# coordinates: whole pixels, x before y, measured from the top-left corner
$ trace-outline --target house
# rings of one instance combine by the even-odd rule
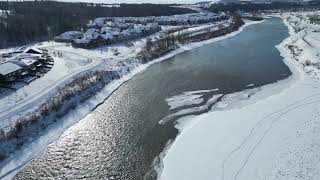
[[[66,32],[61,34],[61,35],[53,37],[55,38],[53,39],[57,42],[71,42],[74,40],[72,39],[77,39],[82,38],[83,34],[82,32],[78,31],[68,31]]]
[[[16,59],[9,62],[11,62],[22,67],[27,70],[28,68],[28,70],[32,69],[38,64],[39,64],[38,60],[33,58],[22,58],[20,59]]]
[[[36,48],[30,48],[24,51],[26,52],[23,53],[32,54],[36,54],[41,55],[42,53],[42,51]]]
[[[95,28],[101,28],[105,22],[106,18],[104,17],[101,17],[94,19],[94,21],[88,24],[88,27]]]
[[[2,64],[0,64],[0,80],[10,81],[14,80],[16,75],[17,75],[23,71],[23,68],[11,62],[6,62]]]
[[[99,31],[100,33],[100,30],[95,28],[90,28],[92,29],[89,29],[84,33],[82,38],[78,39],[74,39],[72,43],[73,46],[83,48],[89,48],[93,45],[90,44],[94,44],[94,40],[95,42],[100,36]]]

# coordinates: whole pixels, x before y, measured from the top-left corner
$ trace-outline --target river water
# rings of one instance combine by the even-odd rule
[[[174,127],[174,120],[162,125],[158,123],[162,118],[174,112],[167,105],[166,98],[189,91],[213,89],[217,88],[220,90],[211,93],[226,94],[246,89],[248,84],[254,84],[255,87],[271,83],[290,76],[291,72],[283,62],[279,52],[274,46],[282,42],[288,35],[288,31],[280,18],[271,18],[262,23],[249,26],[236,36],[217,42],[212,43],[177,55],[165,61],[155,64],[123,85],[108,98],[103,104],[98,107],[85,118],[70,128],[57,140],[27,165],[15,178],[20,179],[40,179],[44,178],[61,179],[108,179],[137,180],[142,179],[150,167],[153,161],[164,149],[168,140],[175,138],[178,132]]]

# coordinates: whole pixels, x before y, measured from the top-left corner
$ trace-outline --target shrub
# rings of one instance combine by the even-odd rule
[[[306,67],[307,66],[313,65],[312,64],[310,60],[306,60],[305,63]]]

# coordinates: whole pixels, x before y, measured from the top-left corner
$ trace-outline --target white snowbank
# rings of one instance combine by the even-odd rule
[[[206,180],[217,179],[225,180],[234,179],[252,180],[261,179],[320,179],[320,171],[319,166],[320,158],[320,95],[319,91],[320,85],[318,73],[310,75],[299,59],[307,56],[316,61],[318,57],[313,55],[310,51],[319,51],[319,49],[307,47],[306,42],[296,41],[302,38],[303,34],[294,32],[292,27],[286,22],[289,27],[291,36],[277,47],[293,74],[290,78],[274,84],[225,96],[209,113],[191,117],[188,121],[196,121],[191,129],[185,132],[184,127],[180,129],[183,133],[178,136],[163,159],[164,163],[160,179],[166,180],[175,179],[191,180],[196,179]],[[287,45],[293,45],[304,50],[299,55],[294,57]],[[317,67],[310,67],[316,72]],[[290,15],[284,13],[283,18]],[[316,40],[312,43],[320,44]],[[307,22],[306,18],[301,21]]]
[[[183,95],[178,95],[171,98],[169,98],[165,101],[167,101],[169,106],[170,106],[170,109],[175,109],[184,106],[188,105],[199,104],[203,102],[203,100],[202,95],[189,95],[181,94]]]
[[[115,60],[111,58],[105,63],[110,63],[111,67],[117,67],[119,68],[127,66],[135,67],[129,74],[125,69],[123,72],[123,76],[118,80],[116,80],[109,84],[100,92],[85,103],[79,106],[69,114],[63,118],[60,122],[55,124],[44,132],[44,135],[34,142],[25,146],[13,157],[7,161],[0,164],[0,177],[7,175],[3,179],[10,179],[40,152],[56,139],[68,128],[73,124],[84,118],[88,118],[88,116],[86,117],[92,110],[94,108],[106,98],[116,89],[122,84],[133,77],[135,75],[144,71],[148,67],[153,64],[167,59],[175,55],[191,49],[199,47],[206,44],[229,38],[241,32],[245,27],[260,22],[249,22],[244,25],[238,30],[227,35],[196,43],[186,45],[159,58],[144,64],[135,63],[127,64],[122,61],[131,57],[134,53],[137,47],[129,48],[124,48],[124,52],[121,57],[117,56],[120,60]],[[98,50],[94,50],[76,49],[65,44],[53,42],[47,43],[44,42],[36,46],[38,47],[61,52],[81,57],[89,57],[98,62],[104,61],[100,57],[106,55],[110,51]],[[194,92],[191,93],[200,93],[212,91],[216,91],[219,89],[215,89],[211,90],[207,90]],[[125,65],[119,67],[114,65],[119,65],[119,63]],[[137,43],[139,48],[143,43],[142,41],[141,44]],[[115,57],[113,54],[109,56]]]
[[[222,95],[223,94],[218,94],[213,96],[204,104],[205,105],[193,107],[185,109],[180,110],[174,113],[168,115],[159,121],[159,124],[164,124],[173,119],[180,116],[197,113],[202,113],[208,110],[213,104],[217,102],[217,101]],[[179,102],[174,103],[177,104],[184,106],[183,103],[185,103],[185,105],[190,105],[199,104],[197,99],[196,97],[194,102],[186,102],[184,99],[177,99],[175,100]],[[204,95],[200,95],[199,97],[203,96]],[[190,100],[189,98],[188,100]],[[180,102],[178,101],[180,100]]]

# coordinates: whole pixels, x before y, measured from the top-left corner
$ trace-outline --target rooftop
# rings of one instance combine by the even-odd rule
[[[5,62],[7,63],[0,64],[0,75],[4,76],[19,70],[23,68],[11,62]]]

